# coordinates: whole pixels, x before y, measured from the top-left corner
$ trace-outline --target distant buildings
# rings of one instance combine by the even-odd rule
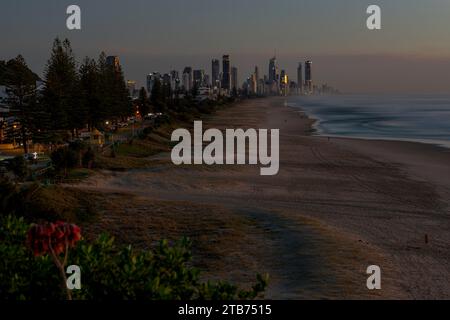
[[[268,88],[268,92],[273,95],[278,95],[280,92],[279,82],[278,69],[276,57],[274,57],[270,59],[269,64],[269,79]]]
[[[220,76],[220,62],[218,59],[214,59],[212,60],[211,73],[211,88],[212,86],[213,90],[217,90],[220,89],[221,85]]]
[[[182,77],[182,85],[183,89],[185,92],[189,92],[193,87],[193,75],[192,68],[190,67],[185,67]]]
[[[277,81],[277,64],[276,57],[274,57],[270,59],[269,64],[269,82],[273,83],[273,82]]]
[[[181,82],[180,78],[179,77],[179,72],[175,70],[172,70],[170,73],[170,83],[171,89],[173,92],[177,92],[180,90]]]
[[[308,94],[313,94],[314,92],[313,88],[312,73],[312,61],[309,60],[305,62],[305,87]]]
[[[302,95],[303,95],[303,83],[302,64],[300,61],[297,70],[297,94]]]
[[[198,69],[200,70],[194,70],[193,73],[193,77],[194,83],[197,87],[198,88],[204,86],[205,86],[205,71],[202,69]]]
[[[132,80],[127,80],[127,87],[129,94],[129,95],[131,98],[135,98],[137,95],[136,85],[136,81]]]
[[[231,91],[236,91],[237,93],[238,87],[238,71],[237,67],[232,67],[231,72]]]
[[[280,94],[284,96],[287,96],[289,93],[289,79],[287,74],[285,70],[283,70],[281,71],[280,80]]]
[[[175,69],[163,75],[157,72],[152,73],[147,76],[147,89],[150,94],[156,80],[160,80],[162,84],[166,86],[170,84],[172,94],[191,94],[193,87],[197,87],[197,95],[196,99],[214,99],[221,95],[228,96],[241,93],[254,96],[275,95],[301,95],[338,93],[338,91],[326,85],[317,86],[313,84],[312,75],[312,61],[308,60],[303,64],[302,62],[298,63],[297,70],[296,81],[292,81],[285,69],[279,70],[276,55],[269,60],[269,69],[267,75],[261,75],[259,67],[255,66],[254,71],[246,78],[242,85],[239,84],[238,75],[238,69],[230,64],[230,55],[222,55],[222,71],[220,65],[221,61],[215,58],[211,59],[211,75],[206,74],[204,69],[194,69],[191,67],[185,67],[181,76]],[[118,59],[110,59],[111,63],[118,63]]]
[[[223,59],[222,63],[223,65],[222,84],[222,88],[227,91],[229,92],[231,88],[231,74],[230,59],[229,55],[223,55]]]
[[[154,72],[147,75],[146,84],[147,91],[149,94],[150,97],[153,89],[153,87],[156,81],[160,81],[161,83],[162,79],[161,74],[158,72]]]

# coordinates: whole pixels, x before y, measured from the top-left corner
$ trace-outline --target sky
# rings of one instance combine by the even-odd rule
[[[268,60],[276,53],[280,69],[285,69],[292,80],[296,81],[296,67],[300,61],[313,60],[313,80],[317,83],[328,83],[344,92],[365,93],[413,93],[450,93],[450,1],[444,0],[231,0],[53,0],[0,0],[0,59],[9,59],[21,53],[35,72],[42,75],[54,37],[69,38],[79,62],[87,55],[95,58],[101,51],[119,56],[127,79],[137,80],[139,85],[144,85],[146,74],[153,71],[168,72],[172,69],[182,71],[184,67],[202,68],[211,74],[211,59],[230,53],[232,64],[239,68],[239,81],[244,81],[257,64],[261,74],[268,74]],[[81,7],[83,29],[70,31],[66,27],[66,8],[73,3]],[[374,31],[366,28],[367,8],[371,3],[381,6],[382,29]]]

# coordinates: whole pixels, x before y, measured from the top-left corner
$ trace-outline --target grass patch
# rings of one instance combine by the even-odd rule
[[[90,221],[95,215],[97,208],[95,196],[89,193],[73,188],[64,188],[55,185],[51,186],[42,186],[26,197],[25,215],[29,218],[33,219],[53,221],[60,220],[68,221],[78,223],[88,221]]]
[[[131,144],[127,143],[121,143],[116,149],[116,154],[120,156],[128,156],[135,157],[139,158],[148,157],[155,154],[155,151],[141,143],[135,143]]]

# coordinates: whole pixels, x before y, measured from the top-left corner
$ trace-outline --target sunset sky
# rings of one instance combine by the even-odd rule
[[[24,55],[31,68],[41,75],[49,54],[52,41],[56,36],[69,37],[79,61],[86,55],[97,56],[102,49],[108,54],[120,56],[127,78],[137,80],[142,86],[147,73],[154,71],[167,72],[171,69],[181,70],[187,65],[197,68],[204,68],[210,74],[210,60],[225,53],[231,55],[232,64],[238,66],[240,82],[258,64],[262,74],[267,73],[269,58],[276,52],[280,68],[284,68],[295,81],[298,61],[313,60],[313,77],[316,82],[326,82],[346,92],[450,92],[450,0],[391,0],[387,1],[345,0],[220,0],[130,0],[60,1],[3,0],[0,6],[0,59],[9,59],[20,53]],[[366,7],[371,4],[378,4],[382,9],[382,31],[369,31],[366,27]],[[70,31],[66,29],[66,7],[71,4],[80,5],[82,12],[82,31]]]

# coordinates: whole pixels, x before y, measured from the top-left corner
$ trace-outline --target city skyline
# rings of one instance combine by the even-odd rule
[[[146,75],[152,71],[168,72],[172,70],[182,71],[185,66],[206,70],[210,75],[211,59],[215,58],[221,60],[223,53],[232,56],[232,64],[238,66],[240,77],[250,74],[256,65],[261,66],[261,75],[267,74],[266,62],[275,52],[279,63],[291,78],[295,78],[298,62],[312,60],[315,64],[315,79],[339,88],[344,92],[391,92],[450,93],[450,45],[447,39],[449,4],[438,0],[429,1],[425,4],[417,0],[396,2],[378,1],[382,9],[383,27],[381,31],[370,31],[365,28],[367,2],[351,0],[337,6],[333,1],[325,0],[315,2],[283,0],[275,3],[267,1],[247,1],[239,4],[235,1],[198,1],[187,4],[179,0],[168,2],[134,0],[125,5],[117,1],[76,2],[82,9],[82,31],[68,31],[65,26],[67,1],[51,1],[37,4],[26,0],[2,5],[0,27],[8,32],[2,35],[2,60],[7,60],[19,54],[23,55],[32,69],[42,76],[52,41],[56,36],[70,38],[79,62],[86,56],[97,56],[102,50],[108,55],[119,55],[127,79],[138,81],[137,86],[145,86]],[[275,26],[267,16],[267,12],[278,18]]]

